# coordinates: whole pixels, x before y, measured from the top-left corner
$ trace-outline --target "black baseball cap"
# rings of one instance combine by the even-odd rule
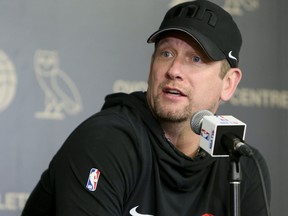
[[[179,31],[184,32],[193,37],[198,42],[205,52],[211,59],[216,61],[220,60],[227,59],[231,67],[237,67],[239,62],[239,54],[242,42],[241,33],[231,15],[221,7],[207,0],[198,0],[181,3],[168,10],[158,30],[149,37],[147,41],[149,43],[153,43],[164,33],[168,31]]]

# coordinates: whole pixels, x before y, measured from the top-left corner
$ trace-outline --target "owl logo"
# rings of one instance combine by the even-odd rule
[[[259,8],[259,1],[261,0],[225,0],[225,2],[223,8],[232,15],[236,15],[239,16],[243,15],[243,9],[244,9],[248,11],[253,11]]]
[[[82,104],[80,95],[76,86],[69,76],[59,68],[59,57],[57,51],[41,50],[37,50],[34,57],[34,66],[36,78],[43,92],[45,97],[44,104],[45,107],[43,111],[36,112],[35,117],[37,118],[48,119],[61,120],[65,118],[66,114],[73,115],[79,113],[82,109]]]

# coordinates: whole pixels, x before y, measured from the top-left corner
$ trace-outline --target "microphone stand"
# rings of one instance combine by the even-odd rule
[[[241,155],[238,152],[234,151],[235,152],[230,152],[229,159],[229,172],[228,177],[230,185],[230,216],[240,216],[240,188],[241,178],[240,159]]]

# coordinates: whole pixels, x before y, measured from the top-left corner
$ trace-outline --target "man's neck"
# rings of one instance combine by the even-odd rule
[[[199,141],[200,137],[194,133],[192,131],[190,127],[190,123],[173,123],[169,122],[169,123],[165,122],[164,124],[163,121],[161,125],[165,133],[166,138],[180,151],[189,157],[194,157],[196,156],[199,149]]]

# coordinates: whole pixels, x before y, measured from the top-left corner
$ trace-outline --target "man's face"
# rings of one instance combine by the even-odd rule
[[[155,49],[155,52],[152,58],[148,83],[147,98],[150,107],[155,115],[162,121],[175,122],[181,122],[189,120],[194,113],[199,110],[206,109],[216,112],[221,98],[221,94],[223,85],[223,81],[219,75],[221,68],[221,61],[209,61],[198,44],[187,34],[176,34],[167,35],[160,40]]]

